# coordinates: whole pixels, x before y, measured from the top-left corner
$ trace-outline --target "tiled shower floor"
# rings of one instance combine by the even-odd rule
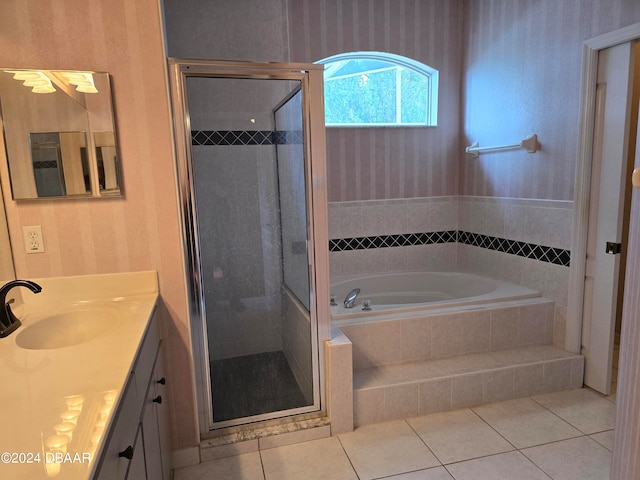
[[[362,480],[367,479],[430,480],[605,480],[609,478],[615,410],[615,394],[605,397],[588,389],[577,389],[446,412],[363,426],[351,433],[224,458],[176,470],[173,480],[196,480],[214,478],[229,480]]]
[[[277,351],[244,356],[212,361],[210,365],[214,418],[216,422],[294,408],[308,405],[296,381],[283,352]]]

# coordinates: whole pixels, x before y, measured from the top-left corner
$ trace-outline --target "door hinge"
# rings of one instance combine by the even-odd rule
[[[622,244],[620,243],[610,242],[606,242],[606,253],[609,254],[619,254],[621,251]]]

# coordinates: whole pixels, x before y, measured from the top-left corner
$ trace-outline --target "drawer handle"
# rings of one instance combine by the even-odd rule
[[[162,403],[162,399],[161,395],[157,395],[159,396],[155,397],[152,401],[156,403],[160,404]]]
[[[126,449],[121,452],[119,452],[119,457],[123,457],[128,459],[131,460],[133,456],[134,451],[132,446],[128,446]]]
[[[158,380],[157,381],[158,384],[164,385],[166,384],[166,380],[165,377],[163,377]]]

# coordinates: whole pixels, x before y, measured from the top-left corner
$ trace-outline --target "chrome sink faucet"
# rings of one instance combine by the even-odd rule
[[[12,298],[8,303],[6,300],[6,296],[12,288],[20,286],[28,288],[35,294],[40,293],[42,289],[37,283],[26,280],[13,280],[0,287],[0,338],[6,337],[18,328],[21,324],[20,320],[13,314],[10,305],[13,301]]]
[[[360,288],[356,288],[354,289],[348,293],[344,300],[344,304],[345,308],[353,308],[357,296],[360,292]]]

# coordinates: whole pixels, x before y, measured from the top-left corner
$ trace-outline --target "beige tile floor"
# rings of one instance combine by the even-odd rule
[[[615,392],[607,398],[589,389],[579,389],[484,405],[476,407],[363,426],[350,433],[221,459],[174,471],[174,480],[222,479],[227,480],[362,480],[369,479],[412,480],[605,480],[609,478],[615,410]]]

